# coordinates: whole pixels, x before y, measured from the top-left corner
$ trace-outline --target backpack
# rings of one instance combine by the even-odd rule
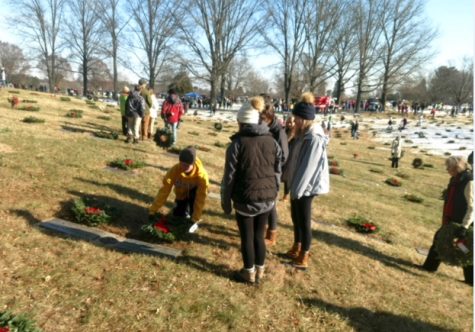
[[[180,100],[178,96],[175,94],[170,94],[169,96],[168,94],[167,100],[173,105],[177,104]]]

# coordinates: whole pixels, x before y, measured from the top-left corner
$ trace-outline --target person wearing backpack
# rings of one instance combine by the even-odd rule
[[[127,99],[126,104],[126,113],[128,120],[128,133],[126,143],[130,143],[133,137],[134,144],[138,144],[140,135],[140,125],[143,117],[145,113],[145,102],[143,98],[140,93],[143,87],[137,84],[134,91],[130,93]]]
[[[169,93],[164,103],[163,104],[161,114],[162,118],[166,121],[166,128],[173,131],[173,138],[172,145],[175,145],[177,142],[177,126],[181,117],[183,114],[183,107],[175,89],[171,89],[167,92]]]

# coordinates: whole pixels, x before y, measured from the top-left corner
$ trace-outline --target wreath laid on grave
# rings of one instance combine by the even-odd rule
[[[35,100],[31,100],[25,99],[21,101],[24,103],[39,103]]]
[[[139,161],[130,159],[124,159],[118,158],[109,165],[112,167],[116,167],[125,170],[130,170],[134,169],[143,168],[145,165],[143,161]]]
[[[90,100],[86,100],[86,104],[91,105],[96,105],[95,102],[94,102]]]
[[[423,132],[419,132],[418,134],[419,138],[426,138],[425,134]]]
[[[198,111],[195,110],[193,113],[193,116],[197,116],[198,115]]]
[[[423,164],[423,160],[420,158],[415,158],[412,163],[412,165],[414,168],[418,168],[422,166]]]
[[[464,227],[456,223],[450,223],[443,226],[438,233],[435,243],[435,249],[440,260],[452,266],[466,266],[473,265],[473,228],[468,228],[464,240],[454,238],[454,232],[458,227]],[[460,243],[467,248],[470,252],[464,253],[459,246]]]
[[[67,97],[60,97],[60,101],[70,102],[71,100],[71,98]]]
[[[111,119],[111,117],[109,116],[102,116],[102,115],[97,118],[99,119],[107,121],[110,121]]]
[[[16,91],[12,90],[13,91],[8,91],[8,93],[13,94],[20,94],[20,91]]]
[[[434,165],[432,164],[423,164],[424,167],[430,168],[434,168]]]
[[[372,172],[381,174],[384,173],[384,170],[373,168],[369,170]]]
[[[219,131],[221,131],[223,127],[221,123],[215,123],[214,126],[215,129]]]
[[[75,118],[82,118],[83,116],[83,111],[81,110],[70,110],[66,115],[66,117]]]
[[[95,135],[95,136],[100,138],[111,139],[118,139],[119,136],[117,132],[112,131],[110,132],[104,131],[100,131],[93,134]]]
[[[388,178],[385,182],[390,185],[393,186],[398,187],[402,186],[402,182],[401,182],[396,179],[392,178]]]
[[[37,328],[35,325],[36,322],[31,319],[31,315],[24,313],[20,313],[16,315],[9,311],[4,312],[0,312],[0,332],[41,332],[41,329]]]
[[[362,233],[374,233],[379,231],[380,227],[376,224],[374,222],[370,221],[364,217],[360,216],[354,216],[347,220],[347,222],[348,226],[353,227],[357,232]]]
[[[23,122],[28,123],[45,123],[45,119],[38,118],[33,116],[29,116],[31,117],[27,117],[22,120]]]
[[[215,142],[215,144],[214,145],[221,148],[226,148],[232,143],[227,143]]]
[[[368,146],[368,149],[374,149],[377,147],[373,146]]]
[[[20,101],[18,97],[16,96],[12,96],[7,98],[8,102],[10,103],[12,108],[20,103]]]
[[[211,149],[205,146],[201,146],[195,145],[195,148],[198,150],[207,152],[211,151]]]
[[[217,136],[217,133],[211,132],[209,133],[208,134],[215,137]]]
[[[171,147],[167,149],[167,152],[170,153],[179,155],[181,151],[181,149],[177,147]]]
[[[99,106],[95,105],[90,105],[89,108],[92,109],[100,109]]]
[[[172,145],[173,133],[169,130],[165,128],[158,128],[154,136],[154,140],[157,145],[158,146],[164,149],[169,149]]]
[[[347,143],[345,142],[340,142],[340,145],[347,145]]]
[[[360,155],[356,153],[352,156],[354,156],[354,158],[358,158],[359,156]]]
[[[328,162],[329,166],[333,167],[337,167],[339,166],[339,162],[337,161],[330,161]]]
[[[35,96],[39,95],[39,93],[33,92],[29,94],[32,95],[37,95]]]
[[[417,203],[423,203],[424,199],[418,196],[410,194],[406,194],[404,197],[406,200]]]
[[[446,156],[450,156],[453,154],[450,152],[444,152],[444,155]]]
[[[195,131],[191,132],[188,132],[188,134],[196,136],[197,136],[201,135],[197,132]]]
[[[334,167],[330,167],[329,169],[329,173],[331,174],[338,175],[343,175],[344,173],[345,172],[341,169],[338,169]]]
[[[40,111],[40,107],[29,106],[25,106],[21,108],[18,110],[29,111],[36,112]]]
[[[142,230],[149,234],[154,238],[157,238],[169,242],[178,241],[184,238],[189,233],[189,229],[194,223],[189,219],[162,215],[156,214],[154,218],[153,222],[145,225],[141,227]]]
[[[408,179],[410,176],[404,173],[400,172],[399,171],[396,175],[396,176],[406,179]]]
[[[80,198],[73,200],[74,207],[72,207],[72,211],[75,218],[77,222],[86,224],[90,226],[97,226],[107,224],[111,222],[119,216],[119,212],[116,208],[106,204],[92,200]]]

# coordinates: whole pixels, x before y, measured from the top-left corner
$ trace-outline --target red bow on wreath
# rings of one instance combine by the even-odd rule
[[[163,217],[156,223],[155,223],[154,227],[159,230],[164,231],[162,232],[167,233],[171,230],[167,227],[166,223],[166,219],[165,216],[161,216]]]

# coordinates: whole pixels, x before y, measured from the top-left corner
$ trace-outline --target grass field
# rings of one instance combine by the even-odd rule
[[[0,311],[30,312],[43,332],[70,331],[362,331],[473,331],[473,288],[463,284],[462,269],[444,265],[433,275],[413,267],[425,259],[415,252],[415,247],[428,249],[441,220],[442,202],[440,196],[449,179],[442,157],[413,154],[409,148],[400,162],[400,171],[410,175],[399,188],[390,187],[383,182],[398,173],[390,167],[388,147],[371,141],[372,133],[363,131],[360,140],[354,141],[341,129],[341,139],[333,138],[328,150],[348,177],[331,175],[331,193],[314,199],[313,218],[326,224],[313,224],[313,240],[308,272],[296,272],[285,267],[277,254],[287,251],[293,242],[289,203],[278,201],[279,223],[278,244],[268,250],[266,276],[259,288],[247,286],[230,281],[233,272],[242,267],[237,226],[233,215],[223,216],[219,201],[207,198],[202,226],[190,240],[170,245],[183,250],[183,255],[176,261],[141,255],[120,253],[79,240],[64,238],[59,234],[38,228],[38,222],[55,217],[71,220],[71,201],[77,197],[90,196],[115,206],[122,211],[121,218],[103,229],[131,238],[145,239],[140,227],[147,222],[148,210],[166,172],[177,160],[149,141],[134,146],[125,144],[123,139],[107,141],[92,138],[92,134],[100,130],[120,130],[120,112],[109,106],[111,121],[98,119],[105,112],[91,108],[83,100],[61,101],[47,94],[31,95],[29,91],[20,90],[19,99],[38,99],[39,113],[10,109],[7,89],[0,91],[0,188]],[[225,148],[213,146],[216,141],[227,143],[232,132],[237,130],[237,123],[224,124],[224,131],[212,136],[214,122],[187,115],[178,133],[178,145],[182,147],[192,144],[210,146],[211,152],[197,151],[210,176],[210,192],[218,193],[223,170]],[[346,220],[355,214],[367,217],[381,227],[381,233],[364,236],[331,225],[346,227]],[[109,172],[101,168],[121,157],[143,160],[146,165],[135,177]],[[410,164],[417,155],[435,168],[413,169]],[[424,197],[423,204],[408,203],[403,196],[407,193]],[[31,115],[47,120],[42,124],[22,123],[24,118]],[[77,119],[64,116],[70,109],[83,110],[83,118]],[[384,170],[383,174],[371,172],[372,167]],[[173,194],[165,210],[171,209]],[[445,124],[456,121],[444,117]],[[194,131],[199,132],[199,136],[187,134]]]

